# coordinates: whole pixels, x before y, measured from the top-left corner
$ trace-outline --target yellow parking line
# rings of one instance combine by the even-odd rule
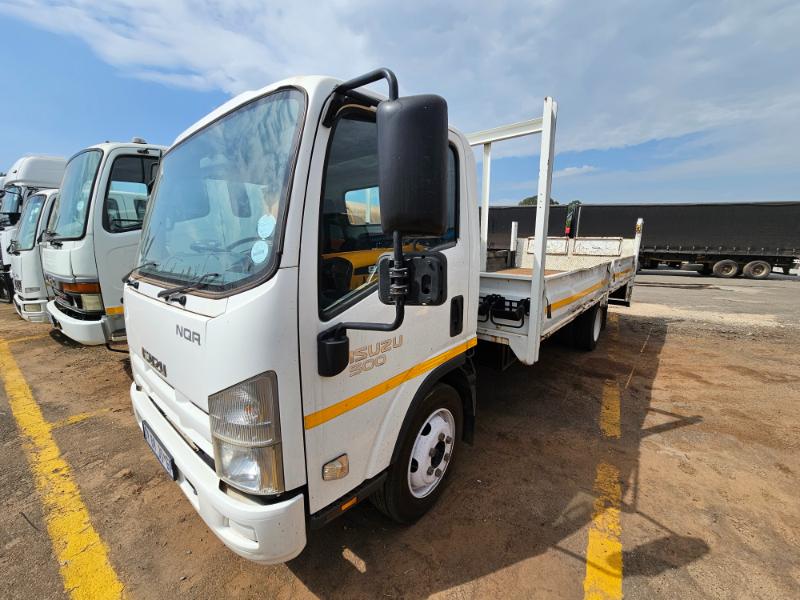
[[[605,380],[602,394],[602,400],[600,414],[600,429],[605,437],[610,438],[618,439],[621,434],[620,418],[621,402],[619,388],[616,380]]]
[[[42,499],[47,527],[54,552],[59,562],[64,587],[73,599],[101,599],[122,597],[124,588],[110,563],[106,546],[91,523],[89,513],[80,496],[79,490],[71,475],[69,464],[61,457],[59,449],[52,435],[51,426],[44,418],[10,350],[8,341],[0,340],[0,377],[3,381],[13,415],[24,438],[24,444],[28,460],[35,477],[36,487]]]
[[[586,570],[584,582],[584,599],[589,600],[620,600],[622,596],[622,554],[620,513],[622,496],[619,470],[613,465],[606,462],[600,462],[597,467],[593,491],[596,496],[593,506],[592,520],[589,528],[586,555]],[[618,382],[614,378],[604,381],[599,418],[599,424],[602,435],[607,439],[619,439],[621,435],[621,396]],[[614,314],[614,319],[609,320],[611,337],[618,338],[618,320]]]
[[[587,564],[584,582],[584,599],[589,600],[617,600],[622,598],[622,554],[620,514],[621,502],[621,488],[618,469],[612,465],[603,462],[598,465],[594,487],[594,491],[597,496],[593,504],[592,522],[589,529],[586,560]]]

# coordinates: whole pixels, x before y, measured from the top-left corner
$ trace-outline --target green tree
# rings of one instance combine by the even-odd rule
[[[538,195],[527,197],[522,200],[518,203],[518,206],[536,206]],[[559,205],[559,202],[551,197],[550,200],[550,205]]]

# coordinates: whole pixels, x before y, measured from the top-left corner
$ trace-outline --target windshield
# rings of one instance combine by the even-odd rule
[[[60,195],[53,210],[54,214],[50,231],[57,238],[79,238],[83,236],[92,190],[103,153],[99,150],[88,150],[73,157],[67,165],[62,182]]]
[[[157,183],[145,219],[137,264],[152,263],[140,270],[143,275],[178,284],[190,283],[207,274],[216,273],[220,275],[206,278],[202,287],[214,291],[227,291],[264,276],[276,265],[275,241],[280,239],[280,224],[285,211],[292,167],[300,133],[305,101],[301,91],[289,89],[276,92],[242,107],[201,130],[171,150],[162,160]]]
[[[38,223],[41,212],[45,199],[44,195],[38,194],[31,197],[26,201],[20,221],[17,236],[17,251],[23,251],[31,250],[34,247]]]
[[[0,204],[0,213],[9,214],[18,213],[20,204],[21,194],[21,189],[18,187],[13,185],[5,188],[5,193]]]

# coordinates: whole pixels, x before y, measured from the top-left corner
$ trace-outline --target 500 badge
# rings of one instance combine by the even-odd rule
[[[351,377],[384,365],[387,359],[386,354],[392,350],[401,347],[403,343],[403,335],[392,337],[387,339],[355,349],[350,352],[349,365],[349,376]]]

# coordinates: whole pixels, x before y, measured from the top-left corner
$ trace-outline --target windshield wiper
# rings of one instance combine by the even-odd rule
[[[157,295],[157,297],[170,299],[170,297],[178,293],[192,289],[199,289],[207,284],[210,280],[221,276],[221,273],[206,273],[193,281],[182,285],[160,291]]]
[[[156,267],[159,265],[153,261],[147,261],[134,267],[122,277],[121,281],[124,283],[127,283],[131,275],[136,271],[142,268],[150,266]]]

